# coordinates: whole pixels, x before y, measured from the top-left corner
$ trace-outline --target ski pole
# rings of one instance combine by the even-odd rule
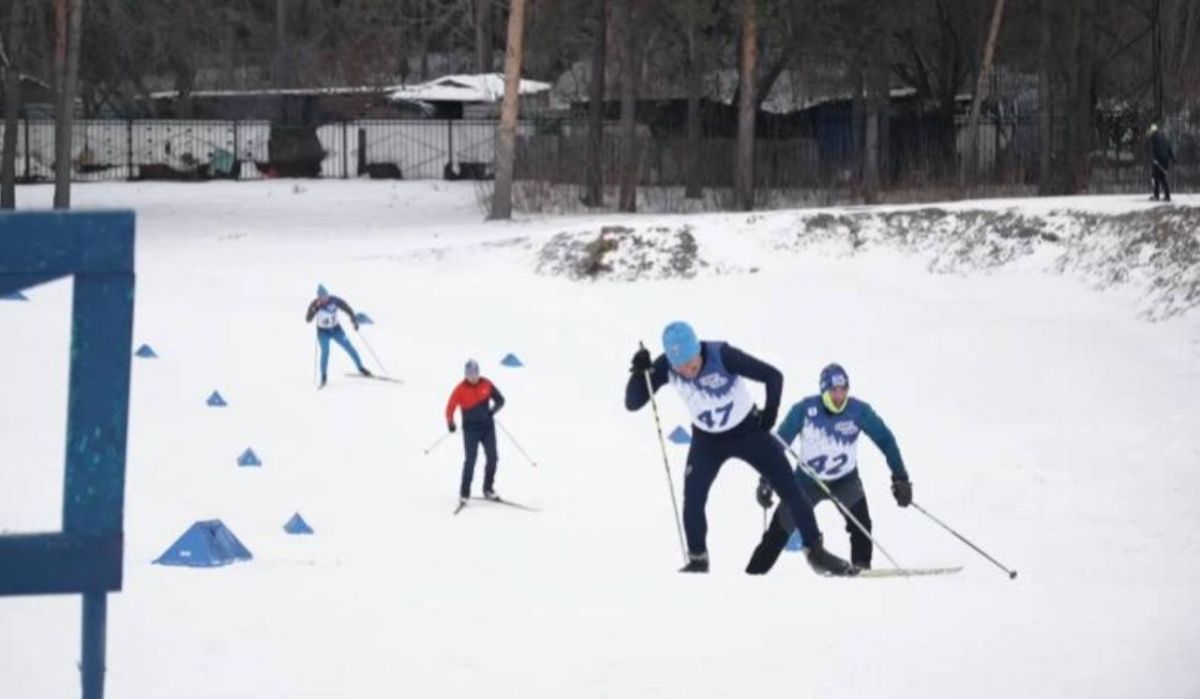
[[[1010,579],[1016,579],[1018,571],[1009,569],[952,528],[945,524],[914,501],[910,504],[927,517],[957,538],[965,544],[1005,572]]]
[[[506,435],[520,453],[524,456],[526,460],[530,462],[531,466],[536,468],[537,464],[521,446],[508,430],[502,422],[496,419],[496,423]]]
[[[812,480],[818,485],[825,494],[862,533],[873,543],[895,568],[903,571],[907,570],[898,563],[870,532],[833,493],[826,483],[820,479],[817,475],[800,457],[797,453],[776,434],[773,435],[784,448],[797,462],[799,468]],[[904,573],[905,578],[909,575]]]
[[[643,376],[653,413],[665,471],[668,482],[676,525],[685,564],[689,562],[689,558],[685,542],[676,498],[661,423],[652,385],[648,371],[643,371]],[[645,350],[644,343],[639,342],[639,347]]]
[[[377,364],[382,370],[384,376],[390,377],[390,373],[382,363],[369,342],[356,326],[354,329],[357,335],[361,340],[372,356]]]
[[[453,433],[448,431],[440,437],[428,447],[424,449],[424,454],[428,455],[435,449]]]

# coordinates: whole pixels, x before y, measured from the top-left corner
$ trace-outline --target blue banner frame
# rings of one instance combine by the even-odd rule
[[[124,496],[134,298],[134,213],[127,211],[79,213],[65,212],[0,213],[0,295],[69,276],[74,277],[65,466],[61,532],[0,536],[0,595],[99,593],[121,590],[122,578]]]

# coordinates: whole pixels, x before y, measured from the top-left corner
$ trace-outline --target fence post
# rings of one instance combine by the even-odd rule
[[[348,179],[349,175],[348,160],[348,137],[349,119],[343,119],[342,142],[342,179]]]
[[[447,153],[447,164],[446,173],[453,173],[454,154],[453,137],[453,120],[447,119],[448,148]]]
[[[238,126],[239,124],[238,119],[234,118],[232,126],[233,136],[233,152],[234,162],[233,164],[236,181],[241,179],[239,130]]]
[[[30,123],[28,109],[26,107],[24,121],[24,147],[25,154],[24,163],[24,178],[27,183],[30,181]]]
[[[133,145],[133,118],[128,118],[127,123],[127,180],[134,180]]]

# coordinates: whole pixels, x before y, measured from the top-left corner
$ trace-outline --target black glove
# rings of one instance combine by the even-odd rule
[[[894,477],[892,481],[892,492],[899,507],[906,507],[912,503],[912,483],[905,477]]]
[[[640,348],[632,357],[630,372],[635,373],[643,373],[649,371],[652,367],[652,361],[649,351],[644,348]]]
[[[769,509],[773,504],[773,491],[769,483],[765,479],[760,479],[756,492],[756,498],[759,505],[765,509]]]
[[[447,425],[449,432],[453,433],[456,432],[457,428],[455,423],[453,422],[448,422]]]
[[[778,414],[778,409],[769,407],[760,411],[759,416],[759,424],[762,429],[769,432],[774,426],[777,420]]]

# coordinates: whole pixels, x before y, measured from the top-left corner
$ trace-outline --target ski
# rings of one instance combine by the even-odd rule
[[[399,384],[404,384],[403,380],[387,376],[376,375],[366,376],[356,373],[351,373],[347,372],[346,377],[365,379],[371,379]]]
[[[494,503],[495,504],[504,505],[531,512],[539,512],[539,509],[526,505],[508,500],[497,498],[473,497],[470,500]]]
[[[908,577],[955,574],[963,569],[962,565],[952,567],[928,568],[875,568],[859,571],[856,577],[865,578]]]

